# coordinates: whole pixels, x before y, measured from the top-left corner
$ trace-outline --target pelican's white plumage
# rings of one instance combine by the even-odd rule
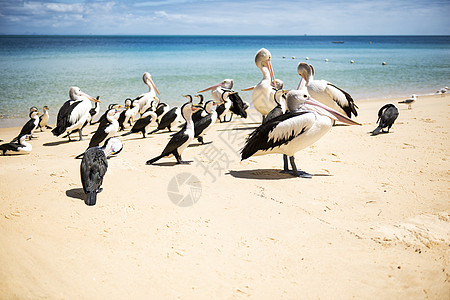
[[[331,128],[333,124],[333,120],[337,120],[352,125],[360,124],[353,121],[347,117],[324,105],[311,98],[307,91],[303,86],[302,89],[290,91],[287,95],[287,102],[289,113],[281,115],[272,119],[258,127],[249,137],[241,153],[241,158],[244,159],[254,155],[262,155],[274,153],[279,153],[289,156],[294,176],[311,177],[309,174],[302,172],[299,173],[295,166],[294,157],[295,153],[313,144],[325,135]],[[288,172],[287,160],[285,160],[284,171]]]
[[[297,70],[298,74],[302,77],[301,82],[306,80],[306,86],[309,94],[316,100],[341,113],[347,115],[350,119],[353,113],[355,117],[358,115],[356,109],[358,108],[350,94],[329,82],[325,80],[314,80],[314,70],[313,66],[302,62],[298,64]]]
[[[58,113],[57,120],[57,125],[52,131],[53,135],[59,136],[64,133],[68,135],[70,141],[70,133],[77,131],[79,131],[80,139],[82,141],[82,129],[88,121],[90,114],[91,105],[90,101],[97,102],[101,102],[97,99],[96,99],[81,91],[79,87],[71,87],[69,90],[69,95],[70,99],[63,104]]]
[[[258,68],[261,72],[263,76],[261,80],[253,89],[252,98],[253,107],[265,117],[277,104],[273,99],[273,95],[275,91],[274,87],[276,87],[275,78],[272,67],[271,62],[271,53],[267,49],[263,48],[256,53],[255,58],[255,63]]]
[[[136,98],[139,100],[139,113],[142,114],[150,107],[151,103],[157,95],[156,94],[160,95],[159,94],[159,92],[154,83],[152,79],[150,74],[146,71],[143,75],[143,79],[144,83],[148,86],[149,90],[148,92],[143,94]]]

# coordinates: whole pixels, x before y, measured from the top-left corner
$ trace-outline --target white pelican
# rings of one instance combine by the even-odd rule
[[[290,91],[287,95],[287,104],[289,112],[272,119],[266,123],[261,125],[253,132],[249,136],[241,152],[242,161],[254,155],[262,155],[274,153],[280,153],[288,156],[292,167],[293,176],[310,178],[313,175],[297,170],[294,157],[295,153],[313,144],[331,129],[334,119],[352,125],[361,125],[354,121],[334,110],[324,105],[310,97],[306,89],[302,88],[301,90],[296,90]],[[284,172],[289,172],[286,162],[284,168]]]
[[[100,102],[100,100],[94,98],[83,92],[77,87],[71,87],[69,90],[69,95],[70,99],[63,104],[58,113],[57,120],[57,126],[51,131],[55,136],[59,136],[66,132],[70,141],[70,135],[72,132],[79,131],[80,140],[82,140],[82,129],[85,125],[90,115],[89,111],[91,107],[90,101],[95,102]]]
[[[275,91],[276,84],[271,62],[271,53],[267,49],[263,48],[256,53],[255,58],[255,64],[260,70],[263,76],[262,80],[253,88],[252,101],[253,105],[257,111],[261,113],[264,118],[277,104],[273,99],[273,95]]]
[[[358,107],[356,105],[350,94],[329,82],[324,80],[314,80],[314,70],[313,66],[302,62],[298,64],[297,73],[302,77],[301,82],[302,80],[306,81],[306,86],[311,97],[333,109],[341,113],[346,115],[350,118],[352,117],[352,113],[355,117],[358,115],[357,110]]]
[[[412,102],[413,104],[417,99],[417,95],[415,94],[414,93],[411,97],[411,98],[406,99],[402,101],[397,102],[399,103],[406,104],[408,105],[408,109],[411,109]]]
[[[156,94],[160,94],[153,81],[151,78],[151,75],[147,72],[146,71],[143,75],[143,79],[144,83],[148,86],[149,90],[148,92],[143,94],[136,98],[139,102],[139,113],[142,114],[150,107],[151,103],[156,95]]]

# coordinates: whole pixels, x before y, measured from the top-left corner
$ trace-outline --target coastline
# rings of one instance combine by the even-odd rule
[[[0,294],[8,298],[161,298],[285,298],[366,299],[375,297],[391,299],[446,298],[450,289],[449,276],[450,213],[449,112],[450,95],[421,96],[410,111],[396,102],[403,98],[358,101],[360,126],[336,126],[316,144],[296,153],[297,167],[314,174],[313,179],[301,179],[278,173],[282,166],[281,155],[258,156],[241,162],[238,155],[247,135],[257,126],[258,115],[253,109],[248,120],[236,118],[230,123],[217,123],[204,139],[212,144],[200,146],[195,142],[183,154],[183,159],[192,161],[190,165],[173,165],[174,159],[168,158],[153,166],[146,166],[144,161],[159,154],[169,138],[169,133],[157,133],[143,140],[139,134],[123,137],[124,150],[111,160],[96,207],[84,205],[79,176],[79,161],[73,158],[87,147],[89,140],[70,142],[53,136],[50,131],[36,132],[37,139],[32,140],[33,151],[30,155],[0,157],[0,245]],[[172,179],[183,173],[194,174],[201,185],[198,201],[188,208],[173,204],[169,195]],[[392,102],[399,108],[400,114],[390,133],[371,136],[380,106]],[[8,142],[21,128],[0,128],[0,138]],[[84,133],[92,132],[96,127],[90,125]]]

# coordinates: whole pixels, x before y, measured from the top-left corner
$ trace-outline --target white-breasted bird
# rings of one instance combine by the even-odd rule
[[[302,77],[299,86],[303,80],[306,81],[306,85],[308,92],[311,96],[311,97],[333,109],[341,113],[346,115],[350,118],[358,115],[357,108],[358,108],[350,94],[333,84],[325,80],[315,80],[314,77],[315,71],[312,65],[301,62],[298,65],[297,70],[298,74]]]
[[[289,112],[272,119],[266,123],[261,125],[254,131],[249,136],[241,152],[242,161],[254,155],[262,155],[274,153],[284,154],[289,158],[292,169],[293,176],[310,178],[313,175],[297,170],[295,163],[295,153],[313,144],[326,134],[331,129],[334,119],[351,125],[361,125],[342,114],[326,106],[310,97],[305,87],[300,90],[296,90],[290,91],[287,95],[287,104]],[[287,161],[285,161],[284,168],[284,172],[289,172]]]
[[[70,134],[77,131],[79,132],[80,140],[82,140],[82,129],[87,123],[87,121],[90,115],[89,112],[91,108],[90,101],[95,102],[101,102],[101,101],[81,91],[79,87],[71,87],[69,90],[69,95],[70,99],[63,104],[58,113],[57,120],[57,126],[51,131],[55,136],[59,136],[66,133],[70,141]]]
[[[184,150],[186,149],[193,139],[195,134],[194,129],[194,123],[192,120],[192,114],[200,108],[190,102],[186,102],[181,108],[182,115],[186,122],[186,126],[172,136],[168,143],[164,149],[161,154],[154,158],[147,161],[146,164],[149,165],[154,163],[160,159],[166,156],[175,156],[178,164],[183,164],[188,163],[182,160],[181,156]]]

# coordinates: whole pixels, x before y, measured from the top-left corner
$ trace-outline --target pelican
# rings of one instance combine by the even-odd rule
[[[406,99],[402,101],[400,101],[397,103],[406,104],[408,105],[408,109],[411,109],[412,102],[413,104],[417,99],[417,95],[415,94],[414,93],[411,97],[411,98]]]
[[[380,108],[378,112],[378,118],[376,123],[380,122],[379,123],[379,126],[375,129],[372,131],[372,135],[376,135],[383,131],[384,134],[384,128],[388,127],[386,128],[388,133],[390,129],[397,118],[399,114],[399,112],[395,105],[391,104],[387,104]]]
[[[310,97],[306,89],[304,87],[299,90],[290,91],[287,95],[287,104],[289,112],[279,116],[261,125],[253,132],[249,136],[241,152],[241,159],[243,160],[255,155],[262,155],[276,153],[288,155],[292,169],[292,174],[297,177],[312,178],[311,174],[297,170],[294,157],[295,153],[313,144],[326,134],[331,129],[334,119],[351,125],[361,125],[342,114],[326,106]],[[284,168],[284,172],[290,172],[286,162]]]
[[[90,101],[95,102],[102,102],[96,99],[81,91],[79,87],[71,87],[69,90],[70,99],[63,104],[58,113],[57,118],[57,126],[51,131],[55,136],[59,136],[66,132],[70,141],[70,133],[77,131],[79,132],[80,140],[82,140],[82,129],[87,122],[90,115],[89,111],[91,107]]]
[[[256,53],[255,59],[255,64],[260,70],[263,76],[262,80],[253,88],[252,99],[252,103],[256,110],[262,114],[263,118],[277,105],[273,99],[273,95],[275,91],[276,84],[272,66],[271,61],[271,53],[267,49],[263,48]]]
[[[149,90],[148,92],[143,94],[138,97],[139,103],[139,113],[142,114],[150,107],[151,103],[156,95],[156,94],[160,94],[153,81],[151,78],[151,75],[147,72],[146,71],[143,75],[143,79],[144,83],[148,86]]]
[[[346,115],[350,118],[352,117],[352,113],[355,117],[358,115],[357,110],[358,107],[356,105],[350,94],[329,82],[324,80],[314,80],[314,70],[313,66],[302,62],[298,64],[297,70],[298,74],[302,77],[301,81],[305,79],[307,89],[311,97],[333,109],[341,113]]]

